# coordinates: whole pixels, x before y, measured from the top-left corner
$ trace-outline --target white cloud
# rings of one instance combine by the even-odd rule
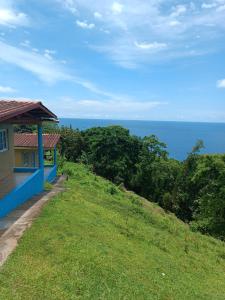
[[[15,10],[12,0],[1,0],[0,3],[0,25],[11,27],[21,26],[25,26],[29,24],[28,16],[23,12]]]
[[[14,93],[17,91],[11,87],[7,86],[0,86],[0,93]]]
[[[182,23],[176,20],[174,20],[169,22],[169,26],[174,27],[174,26],[178,26]]]
[[[76,15],[77,13],[77,9],[76,0],[56,0],[61,3],[65,9],[69,10],[71,13]]]
[[[95,25],[94,23],[87,23],[87,21],[81,21],[77,20],[76,22],[77,26],[82,28],[85,29],[92,29],[96,26]]]
[[[121,66],[130,68],[137,67],[157,61],[176,59],[178,58],[215,52],[221,47],[221,39],[225,38],[225,25],[224,21],[225,17],[224,0],[205,0],[200,1],[196,0],[189,1],[147,0],[119,0],[115,1],[111,0],[99,1],[85,0],[74,0],[80,16],[92,16],[93,19],[97,17],[100,29],[95,31],[96,36],[103,29],[107,29],[111,34],[102,39],[98,38],[92,44],[88,44],[89,47],[104,54],[109,57],[112,61]],[[170,47],[164,47],[164,51],[159,47],[155,47],[154,51],[148,51],[143,55],[141,48],[134,44],[136,40],[141,45],[140,41],[161,41]],[[92,24],[93,20],[89,18],[86,24]],[[189,51],[186,50],[185,45],[189,45]],[[143,49],[149,48],[143,44]],[[98,14],[103,17],[98,19]]]
[[[172,12],[170,16],[173,18],[178,17],[186,13],[187,9],[185,5],[178,5],[174,7]]]
[[[122,99],[127,99],[127,96],[125,95],[120,95],[106,91],[105,90],[100,88],[93,83],[87,80],[81,78],[75,77],[74,76],[73,81],[77,84],[78,84],[88,90],[95,94],[103,96],[105,98],[114,99],[119,101]]]
[[[70,77],[61,67],[57,62],[51,61],[42,55],[28,50],[24,50],[10,45],[1,41],[0,42],[0,61],[14,65],[27,71],[31,72],[37,76],[42,80],[48,83],[53,83],[59,80],[68,80]]]
[[[22,25],[26,25],[27,23],[27,18],[26,14],[22,13],[18,13],[11,11],[7,9],[0,9],[0,24],[3,25],[9,26]]]
[[[155,101],[147,101],[125,100],[116,100],[114,99],[102,101],[93,99],[87,99],[79,100],[68,97],[63,97],[60,102],[60,105],[56,106],[55,109],[59,115],[62,115],[68,117],[92,118],[123,119],[149,119],[150,115],[155,108],[166,104],[166,103]],[[61,110],[63,106],[63,111]]]
[[[168,46],[166,45],[168,44],[155,42],[151,43],[147,43],[145,42],[141,43],[135,42],[135,46],[138,48],[145,50],[159,50],[164,49]]]
[[[222,12],[225,11],[225,5],[222,5],[218,7],[217,10],[218,12]]]
[[[200,6],[204,9],[208,9],[212,8],[217,7],[217,3],[213,2],[211,3],[202,3],[202,6]]]
[[[32,48],[32,51],[38,53],[39,51],[40,50],[36,48]]]
[[[26,40],[20,43],[20,45],[24,47],[28,47],[29,49],[30,45],[30,41],[28,40]]]
[[[78,77],[74,75],[70,75],[62,66],[62,62],[54,60],[51,54],[55,54],[54,50],[45,49],[44,54],[37,53],[32,51],[32,48],[30,51],[26,49],[26,50],[15,47],[0,41],[0,61],[11,64],[24,70],[32,73],[36,76],[41,80],[49,84],[64,80],[72,82],[86,89],[95,94],[103,96],[106,98],[111,98],[119,100],[126,97],[122,95],[117,95],[106,91],[100,88],[93,83],[85,79]],[[10,90],[7,91],[10,92]]]
[[[217,87],[220,88],[225,88],[225,79],[221,79],[223,80],[219,80],[217,83]]]
[[[112,12],[115,14],[121,14],[123,10],[123,6],[124,7],[121,3],[117,2],[113,2],[112,6],[111,7]]]
[[[44,52],[44,57],[48,59],[49,60],[53,60],[53,55],[56,54],[56,51],[54,50],[45,49]]]
[[[101,19],[102,18],[102,14],[101,14],[98,12],[94,12],[94,17],[97,19]]]

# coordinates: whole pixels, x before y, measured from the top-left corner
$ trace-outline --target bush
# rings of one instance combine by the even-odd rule
[[[62,159],[59,159],[59,169],[68,175],[75,177],[77,174],[66,165],[64,160],[83,163],[92,171],[96,174],[105,177],[118,185],[120,189],[124,190],[128,189],[134,191],[138,194],[161,205],[165,210],[173,212],[181,219],[186,222],[191,222],[192,230],[199,230],[203,233],[211,234],[222,239],[225,239],[225,190],[224,186],[225,178],[225,155],[200,155],[200,150],[204,146],[202,141],[198,141],[191,151],[188,155],[186,160],[182,162],[169,158],[166,149],[166,145],[157,139],[156,135],[151,135],[147,137],[141,138],[131,135],[128,130],[119,126],[111,126],[107,127],[96,127],[84,131],[74,130],[72,128],[62,127],[61,129],[46,127],[46,131],[56,130],[60,131],[61,137],[61,148],[60,150]],[[115,188],[109,187],[108,191],[112,196],[118,192]]]

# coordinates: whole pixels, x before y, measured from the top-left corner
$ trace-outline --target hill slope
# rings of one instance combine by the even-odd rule
[[[81,165],[67,163],[65,168],[70,175],[70,179],[66,184],[67,190],[56,198],[45,207],[41,215],[23,237],[19,246],[2,269],[0,275],[0,299],[180,299],[224,299],[225,291],[225,244],[221,242],[190,231],[188,227],[173,216],[167,214],[156,205],[150,203],[132,193],[121,191],[111,183],[91,173]]]

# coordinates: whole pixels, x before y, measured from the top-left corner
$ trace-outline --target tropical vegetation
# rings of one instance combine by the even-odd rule
[[[176,218],[173,214],[167,213],[156,204],[148,201],[132,192],[125,191],[123,185],[119,186],[92,173],[87,166],[81,164],[65,163],[62,171],[69,176],[65,184],[65,191],[52,199],[44,208],[41,214],[21,239],[16,250],[9,258],[1,270],[0,275],[0,298],[5,300],[18,299],[111,299],[159,299],[188,300],[192,299],[205,300],[223,300],[225,293],[225,248],[224,242],[191,231],[188,225]]]
[[[158,203],[164,209],[173,213],[182,220],[190,225],[193,230],[198,230],[205,234],[210,234],[225,241],[225,154],[200,154],[200,151],[204,146],[202,141],[197,141],[184,161],[180,161],[170,158],[167,149],[166,144],[160,141],[156,136],[152,135],[141,138],[130,134],[128,130],[120,126],[98,127],[81,131],[77,129],[45,125],[45,132],[59,131],[61,135],[61,147],[60,151],[61,161],[81,162],[89,166],[94,173],[107,179],[118,185],[123,185],[126,189],[131,190],[151,201]],[[22,132],[27,128],[21,128]]]
[[[182,220],[190,224],[193,230],[200,230],[202,233],[209,234],[221,239],[225,239],[225,155],[216,154],[212,155],[199,153],[204,146],[202,141],[197,141],[184,161],[180,161],[170,158],[167,151],[166,144],[158,140],[157,136],[152,135],[142,138],[130,134],[128,130],[119,126],[111,126],[93,128],[81,131],[66,127],[58,128],[46,128],[47,131],[56,130],[60,131],[62,137],[61,148],[61,154],[67,161],[76,162],[81,162],[88,165],[93,172],[119,185],[124,185],[126,189],[133,191],[149,200],[157,203],[166,210],[174,213]]]

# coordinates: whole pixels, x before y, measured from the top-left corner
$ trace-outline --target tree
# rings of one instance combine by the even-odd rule
[[[203,141],[198,140],[192,149],[192,150],[188,155],[186,159],[182,164],[181,172],[178,177],[176,185],[177,185],[175,198],[176,208],[176,215],[183,220],[187,222],[191,221],[193,218],[193,214],[197,207],[195,200],[196,196],[199,192],[198,182],[193,182],[193,177],[196,171],[198,161],[201,156],[200,151],[204,146]]]
[[[89,129],[83,132],[83,137],[84,137],[86,153],[85,158],[93,167],[94,172],[116,183],[123,183],[127,186],[129,186],[129,183],[135,171],[135,167],[138,157],[141,146],[141,140],[138,138],[129,134],[129,130],[123,128],[119,126],[110,126],[108,127],[98,127]]]
[[[76,162],[80,159],[81,156],[83,151],[85,150],[85,146],[84,139],[80,131],[78,130],[74,130],[71,128],[66,127],[62,127],[60,131],[61,139],[61,154],[67,159],[65,160]]]
[[[204,233],[208,233],[225,240],[225,188],[224,184],[225,180],[225,155],[205,155],[200,157],[195,173],[192,179],[193,183],[198,185],[199,189],[198,193],[195,200],[197,208],[194,212],[193,216],[194,220],[192,223],[193,226]]]
[[[177,160],[169,159],[166,149],[166,145],[158,140],[154,135],[148,136],[150,137],[145,137],[142,141],[142,148],[140,153],[138,162],[136,166],[136,173],[132,180],[132,188],[139,194],[148,199],[156,202],[163,206],[164,201],[165,199],[164,194],[169,194],[171,195],[170,199],[172,199],[173,190],[174,190],[176,181],[180,168],[180,164]],[[167,204],[165,206],[173,208],[173,203]],[[167,196],[168,201],[168,195]]]

